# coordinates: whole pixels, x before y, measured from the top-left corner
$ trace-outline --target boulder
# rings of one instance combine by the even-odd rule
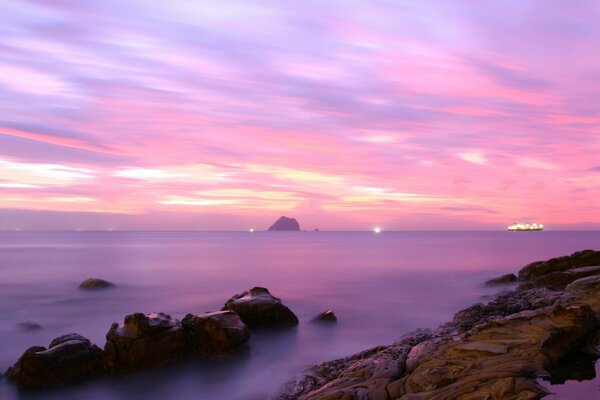
[[[269,231],[299,231],[300,227],[298,221],[294,218],[290,218],[285,216],[281,216],[269,229]]]
[[[289,308],[282,304],[281,300],[271,295],[268,289],[260,287],[255,287],[248,291],[245,291],[235,295],[225,303],[223,310],[230,310],[236,312],[244,323],[251,328],[281,328],[295,326],[298,324],[298,318]]]
[[[516,275],[512,273],[508,274],[506,274],[489,280],[485,282],[485,284],[490,286],[508,284],[516,282],[518,279]]]
[[[182,321],[182,325],[187,333],[190,347],[193,354],[200,356],[209,356],[222,355],[237,349],[249,339],[249,330],[236,313],[232,311],[219,311],[200,315],[187,314]]]
[[[106,337],[107,341],[105,345],[106,360],[108,369],[112,372],[130,371],[165,365],[185,358],[188,353],[186,334],[180,322],[163,313],[155,313],[149,314],[135,313],[125,317],[123,325],[113,323]]]
[[[117,286],[113,283],[102,279],[96,278],[89,278],[85,280],[79,285],[79,288],[84,289],[103,289],[116,287]]]
[[[337,318],[333,310],[328,310],[319,314],[312,319],[311,322],[330,323],[335,323],[337,322]]]
[[[73,333],[53,339],[48,348],[41,346],[31,347],[24,352],[15,365],[7,370],[6,375],[9,379],[15,381],[20,387],[29,388],[41,388],[79,381],[105,373],[104,352],[86,338],[80,335]]]

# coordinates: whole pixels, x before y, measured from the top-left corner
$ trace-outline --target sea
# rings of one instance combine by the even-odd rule
[[[199,399],[250,400],[269,399],[276,395],[289,380],[300,375],[315,363],[347,356],[376,345],[388,344],[419,328],[433,328],[451,319],[456,311],[475,303],[487,301],[504,288],[484,286],[483,282],[498,275],[515,272],[530,262],[568,254],[583,249],[600,249],[600,232],[589,231],[495,232],[312,232],[231,232],[1,231],[0,236],[0,372],[12,365],[24,350],[33,345],[47,346],[54,337],[73,332],[80,333],[102,348],[111,323],[122,322],[126,315],[136,312],[163,312],[181,320],[186,313],[198,314],[221,309],[226,300],[235,294],[256,286],[266,287],[298,315],[300,323],[296,328],[274,332],[252,332],[248,352],[232,359],[217,361],[191,361],[164,368],[119,376],[108,376],[69,386],[43,391],[22,391],[4,379],[0,379],[0,400],[20,399]],[[554,394],[549,399],[600,398],[600,380],[596,377],[581,382],[569,381],[562,385],[546,385]],[[90,277],[102,278],[118,284],[116,288],[98,291],[85,291],[78,288],[79,283]],[[314,316],[330,308],[338,316],[335,326],[309,323]],[[42,328],[34,330],[23,329],[20,324],[27,321],[39,324]]]

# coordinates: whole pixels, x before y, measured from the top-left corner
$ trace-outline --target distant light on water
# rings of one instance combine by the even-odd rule
[[[374,233],[378,233],[377,234],[381,232],[381,228],[380,227],[376,227],[373,229]]]
[[[254,228],[250,228],[249,231],[251,233],[255,232],[254,231]]]

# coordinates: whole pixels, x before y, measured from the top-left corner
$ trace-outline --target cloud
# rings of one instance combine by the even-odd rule
[[[457,156],[463,160],[472,163],[480,165],[484,165],[487,164],[487,160],[481,153],[477,152],[464,152],[462,153],[458,153]]]
[[[468,0],[432,6],[432,2],[328,2],[327,7],[314,2],[204,2],[200,5],[176,0],[166,3],[147,1],[31,1],[1,3],[0,86],[0,160],[0,187],[4,198],[21,199],[1,207],[70,209],[163,216],[180,209],[192,217],[223,212],[234,222],[265,215],[279,206],[296,214],[319,215],[314,220],[342,221],[344,227],[358,227],[375,218],[400,221],[413,215],[441,222],[460,212],[487,227],[513,215],[543,214],[546,223],[589,219],[598,209],[597,165],[600,92],[598,77],[600,62],[588,53],[600,37],[600,6],[590,3],[511,1],[474,7]],[[95,201],[57,201],[61,199],[91,198]],[[480,208],[493,202],[495,214]]]

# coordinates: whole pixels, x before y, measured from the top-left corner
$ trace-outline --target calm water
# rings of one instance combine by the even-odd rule
[[[68,332],[78,332],[102,347],[110,324],[131,313],[161,311],[181,319],[185,314],[218,310],[231,295],[254,286],[266,286],[299,316],[301,323],[296,329],[276,334],[253,334],[250,353],[243,357],[218,364],[188,363],[170,368],[113,378],[103,378],[79,385],[42,393],[20,392],[4,381],[0,381],[0,398],[65,399],[160,399],[165,398],[226,399],[266,399],[278,391],[285,382],[316,362],[348,355],[374,345],[390,343],[405,333],[420,327],[433,327],[452,318],[455,311],[491,296],[497,289],[484,287],[481,282],[496,275],[515,271],[531,261],[562,255],[586,248],[600,249],[600,232],[547,232],[525,233],[493,232],[384,232],[379,235],[367,232],[0,232],[0,370],[6,370],[27,347],[38,344],[47,346],[52,338]],[[588,382],[551,387],[560,395],[554,398],[571,398],[567,393],[598,395],[600,382],[596,379]],[[117,289],[91,293],[78,290],[78,284],[87,277],[99,277],[118,283]],[[334,309],[340,322],[334,327],[315,326],[306,321],[328,308]],[[34,321],[44,327],[37,331],[21,331],[17,324],[24,321]]]

